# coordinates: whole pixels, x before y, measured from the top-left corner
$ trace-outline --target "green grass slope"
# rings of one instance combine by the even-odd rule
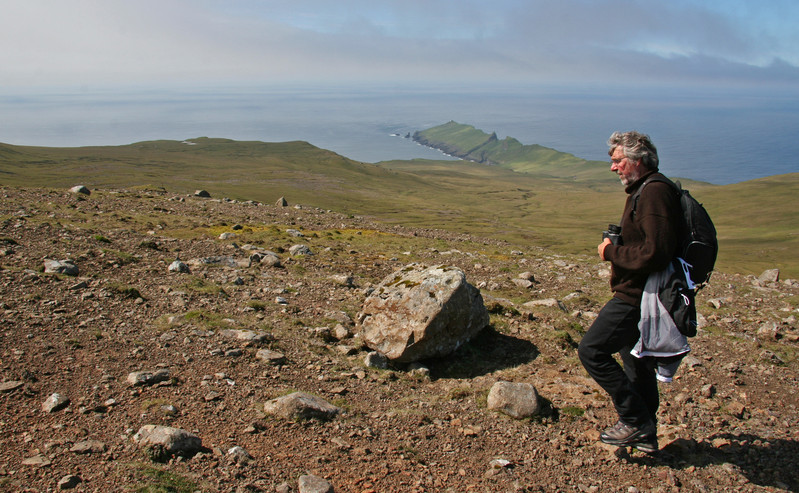
[[[604,166],[600,168],[612,179],[576,181],[571,177],[550,177],[465,161],[388,161],[376,165],[358,162],[302,142],[269,143],[200,138],[185,142],[167,141],[142,142],[125,146],[66,148],[23,147],[0,144],[0,185],[27,187],[66,188],[80,184],[93,188],[161,187],[176,193],[188,193],[206,188],[213,196],[270,203],[284,195],[290,202],[353,214],[368,215],[384,222],[414,227],[436,228],[504,239],[520,249],[537,245],[559,253],[595,255],[595,248],[607,224],[617,222],[625,200],[623,188]],[[692,182],[684,184],[707,207],[717,226],[721,245],[717,267],[723,271],[759,274],[763,269],[777,267],[788,277],[799,277],[799,214],[799,173],[724,186]]]
[[[612,181],[604,162],[588,161],[573,155],[535,144],[531,145],[524,145],[516,139],[509,137],[499,140],[495,133],[488,134],[472,126],[451,121],[445,124],[414,133],[413,139],[421,144],[441,150],[447,154],[484,164],[507,168],[518,172],[532,174],[540,177],[559,178],[567,178],[580,181]]]

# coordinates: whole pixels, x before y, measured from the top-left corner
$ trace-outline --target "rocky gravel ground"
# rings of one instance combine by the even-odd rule
[[[662,385],[658,455],[606,446],[597,441],[599,431],[614,422],[615,414],[606,396],[586,375],[576,357],[576,342],[609,296],[607,267],[592,256],[566,257],[529,245],[512,245],[477,236],[407,228],[292,204],[285,206],[172,194],[162,190],[92,190],[89,195],[64,190],[0,188],[0,491],[325,491],[307,483],[308,476],[338,492],[673,491],[794,491],[799,489],[799,425],[797,373],[799,282],[717,272],[699,298],[702,327],[674,383]],[[370,287],[409,263],[454,265],[464,270],[470,283],[480,288],[491,315],[491,326],[447,358],[426,362],[423,369],[369,367],[354,322]],[[188,431],[203,442],[198,454],[155,462],[133,438],[144,425],[164,425]],[[544,411],[533,419],[516,420],[486,408],[487,391],[497,381],[528,382],[538,390]],[[265,402],[297,390],[317,396],[343,410],[331,420],[291,420],[264,413]],[[74,275],[45,273],[45,260],[70,260],[79,271]],[[273,251],[279,262],[254,262],[252,254]],[[136,381],[137,371],[161,375],[148,382]],[[189,272],[169,271],[176,258],[189,267]],[[302,244],[311,254],[293,255],[292,247]]]

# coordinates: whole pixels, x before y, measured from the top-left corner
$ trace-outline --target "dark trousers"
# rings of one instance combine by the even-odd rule
[[[579,344],[578,355],[586,371],[610,396],[621,420],[629,425],[640,426],[650,421],[656,422],[656,414],[659,403],[659,397],[653,358],[636,358],[629,353],[639,339],[638,323],[640,319],[640,307],[631,305],[617,298],[613,298],[603,308]],[[623,369],[613,357],[614,353],[619,353],[623,364]]]

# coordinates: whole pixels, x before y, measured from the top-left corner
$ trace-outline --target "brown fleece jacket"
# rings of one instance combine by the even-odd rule
[[[656,172],[650,172],[626,188],[628,195],[621,222],[623,245],[608,245],[604,251],[604,256],[612,265],[610,285],[615,297],[638,307],[647,278],[650,273],[665,269],[677,252],[679,234],[682,222],[682,211],[677,193],[669,184],[661,182],[649,182],[639,196],[636,212],[632,213],[632,196],[647,178],[651,177]]]

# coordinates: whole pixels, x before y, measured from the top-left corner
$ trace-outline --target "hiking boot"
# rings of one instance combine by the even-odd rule
[[[657,437],[655,427],[653,423],[648,423],[639,427],[629,425],[620,420],[615,425],[602,432],[599,440],[605,443],[622,447],[625,446],[632,446],[644,452],[651,453],[657,451]]]
[[[649,454],[653,454],[659,452],[657,437],[653,434],[651,437],[635,443],[631,444],[632,447],[642,452]]]

